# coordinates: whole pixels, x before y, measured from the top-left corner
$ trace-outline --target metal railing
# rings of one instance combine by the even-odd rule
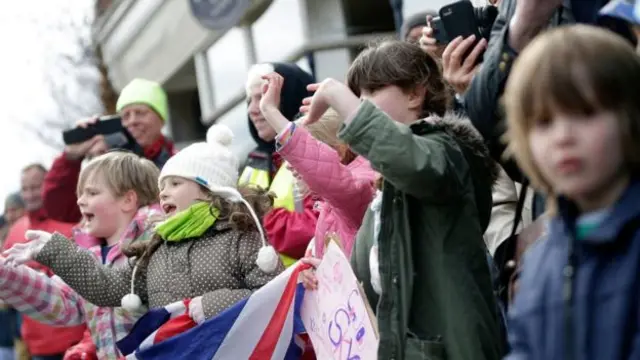
[[[374,41],[384,38],[389,38],[396,37],[395,33],[391,32],[389,33],[378,33],[350,36],[345,38],[335,39],[322,39],[309,42],[303,45],[288,56],[282,61],[287,62],[297,62],[308,54],[318,51],[322,51],[342,49],[350,49],[365,46]],[[204,120],[204,125],[208,126],[214,123],[246,99],[246,94],[244,88],[240,88],[238,92],[225,103],[215,109],[213,113]]]

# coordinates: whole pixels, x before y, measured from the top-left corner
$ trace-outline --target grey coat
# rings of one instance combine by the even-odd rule
[[[142,302],[152,308],[164,306],[187,298],[203,296],[202,304],[207,319],[216,315],[261,287],[283,270],[282,265],[275,274],[265,274],[255,263],[262,240],[257,232],[240,232],[232,229],[229,222],[218,220],[202,237],[175,243],[164,242],[151,257],[147,267],[141,267],[137,270],[135,278],[135,293],[141,298]],[[119,268],[109,268],[97,263],[94,257],[86,251],[77,247],[72,241],[56,232],[38,255],[35,260],[48,267],[71,287],[86,299],[97,306],[112,307],[120,307],[122,298],[130,292],[132,274],[135,260],[130,260],[128,264]]]

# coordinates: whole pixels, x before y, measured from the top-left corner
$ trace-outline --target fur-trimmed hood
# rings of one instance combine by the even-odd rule
[[[500,170],[498,163],[491,157],[488,149],[481,135],[473,126],[468,118],[459,115],[453,112],[448,112],[442,117],[436,116],[432,116],[414,124],[411,127],[414,132],[419,135],[437,131],[442,131],[454,138],[462,150],[469,164],[473,178],[472,180],[474,185],[476,202],[480,217],[482,227],[486,230],[491,217],[492,201],[492,192],[493,186],[498,178]]]

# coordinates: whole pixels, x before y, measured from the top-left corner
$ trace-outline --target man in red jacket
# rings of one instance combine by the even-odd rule
[[[15,222],[9,231],[3,250],[8,249],[16,244],[26,242],[24,233],[28,230],[40,230],[50,232],[59,232],[67,236],[71,236],[71,230],[74,224],[64,223],[49,219],[43,209],[41,191],[47,170],[40,163],[27,166],[23,169],[21,179],[21,193],[27,214]],[[66,350],[81,340],[86,326],[67,327],[62,328],[45,325],[35,321],[25,316],[22,323],[21,330],[22,337],[33,360],[62,360]],[[29,266],[51,277],[50,270],[33,261]]]
[[[158,83],[143,79],[133,79],[121,92],[117,102],[116,109],[122,120],[122,124],[128,131],[144,151],[144,157],[152,161],[160,168],[175,152],[173,144],[170,140],[164,137],[161,131],[169,116],[168,102],[166,93]],[[80,221],[81,215],[77,204],[76,189],[82,161],[87,157],[97,156],[109,150],[107,143],[102,135],[98,135],[83,143],[66,146],[63,153],[55,159],[51,169],[44,180],[43,199],[45,208],[49,217],[58,221],[75,223]],[[97,117],[83,122],[78,126],[84,126],[88,123],[97,121]]]

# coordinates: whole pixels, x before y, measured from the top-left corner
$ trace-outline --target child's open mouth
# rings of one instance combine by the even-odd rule
[[[90,223],[94,218],[95,217],[94,214],[90,213],[83,213],[83,217],[84,217],[86,223]]]
[[[176,206],[175,206],[171,204],[166,204],[162,206],[162,208],[165,213],[165,214],[169,214],[173,213],[176,209]]]

